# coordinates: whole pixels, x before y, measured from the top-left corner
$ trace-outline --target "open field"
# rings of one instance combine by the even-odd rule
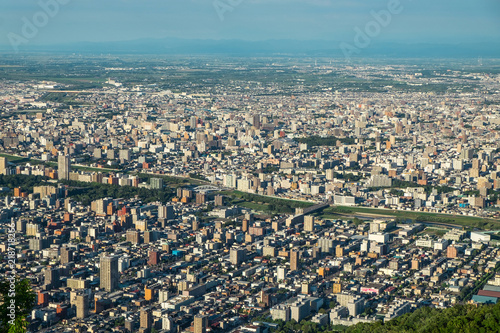
[[[441,237],[449,230],[443,229],[441,229],[429,227],[430,228],[426,228],[425,230],[421,232],[422,234],[433,235],[440,237]]]
[[[268,213],[274,213],[281,214],[285,213],[292,214],[295,212],[295,208],[305,208],[315,205],[312,203],[303,201],[299,201],[268,196],[264,196],[236,191],[222,191],[221,194],[232,198],[231,202],[240,206]]]
[[[29,159],[24,157],[13,155],[8,154],[0,153],[0,157],[4,157],[8,159],[6,160],[13,163],[20,163],[24,162],[29,161]]]

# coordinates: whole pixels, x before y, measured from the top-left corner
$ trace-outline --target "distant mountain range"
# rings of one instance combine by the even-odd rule
[[[344,55],[339,42],[322,40],[310,40],[306,41],[290,40],[272,40],[256,41],[234,40],[211,40],[166,38],[164,39],[143,39],[127,41],[109,42],[84,42],[60,44],[42,46],[31,43],[20,47],[20,52],[35,53],[70,53],[93,54],[134,54],[199,55],[257,56],[277,56],[281,55],[294,56],[310,56],[343,57]],[[477,57],[492,58],[500,58],[500,42],[492,43],[433,44],[412,44],[379,42],[375,40],[367,47],[358,49],[360,53],[355,53],[352,57],[383,57],[406,58],[473,58]],[[0,52],[10,53],[14,50],[8,45],[0,45]],[[354,46],[353,42],[346,41],[350,45]]]

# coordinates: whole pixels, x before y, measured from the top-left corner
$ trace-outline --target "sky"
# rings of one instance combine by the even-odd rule
[[[1,0],[0,5],[0,45],[32,43],[36,45],[47,45],[87,41],[92,42],[120,41],[149,38],[222,39],[262,40],[272,39],[327,40],[352,43],[358,31],[366,31],[367,27],[373,27],[372,37],[384,42],[429,43],[445,44],[467,42],[500,42],[500,1],[496,0],[199,0]],[[372,13],[386,11],[390,7],[397,8],[382,25],[376,22]],[[49,8],[49,16],[43,12],[43,7]]]

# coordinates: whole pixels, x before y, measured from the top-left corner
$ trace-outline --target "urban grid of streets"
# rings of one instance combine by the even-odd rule
[[[0,80],[1,142],[0,168],[4,199],[0,204],[3,229],[15,222],[15,234],[3,232],[0,249],[11,257],[10,239],[15,237],[15,273],[30,280],[38,299],[29,319],[31,332],[95,332],[105,329],[151,332],[216,331],[266,332],[275,320],[309,320],[321,325],[346,325],[394,318],[424,305],[447,307],[460,302],[484,303],[500,297],[499,255],[500,155],[500,76],[473,65],[468,70],[435,68],[423,69],[408,65],[338,65],[328,62],[291,64],[270,60],[252,68],[270,73],[269,80],[244,80],[253,70],[243,65],[207,65],[207,70],[183,65],[153,67],[157,80],[142,79],[146,65],[104,68],[109,78],[99,87],[81,87],[62,79]],[[200,81],[181,79],[191,72],[202,73]],[[5,273],[14,270],[5,259],[0,269]]]

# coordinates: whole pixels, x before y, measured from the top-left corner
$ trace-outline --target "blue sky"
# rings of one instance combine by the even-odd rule
[[[396,0],[64,0],[67,4],[61,5],[59,11],[28,40],[35,44],[52,44],[83,41],[97,42],[170,37],[186,38],[263,40],[268,39],[321,39],[351,42],[355,36],[354,27],[363,29],[372,19],[370,12],[386,9],[389,3]],[[469,42],[500,42],[500,0],[400,0],[402,12],[392,16],[390,24],[376,35],[379,41],[448,43]],[[23,18],[32,21],[34,15],[42,10],[38,2],[63,1],[59,0],[2,0],[0,4],[0,44],[9,44],[8,34],[13,33],[22,36]],[[225,12],[221,20],[214,6],[215,1],[227,4],[232,10]]]

